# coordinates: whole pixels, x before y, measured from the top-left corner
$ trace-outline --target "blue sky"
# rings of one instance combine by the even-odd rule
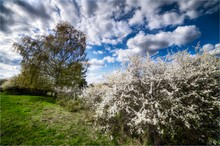
[[[59,21],[68,21],[76,28],[86,33],[87,37],[87,51],[90,64],[87,74],[87,81],[90,83],[102,81],[104,75],[108,75],[114,72],[114,70],[119,68],[122,63],[127,60],[129,56],[150,53],[151,55],[162,56],[166,55],[169,50],[176,51],[187,49],[193,55],[195,51],[193,47],[199,42],[203,50],[215,55],[220,55],[219,28],[219,10],[220,4],[219,0],[129,0],[43,0],[26,0],[20,1],[16,0],[0,1],[1,8],[0,17],[1,21],[0,34],[0,78],[8,78],[19,73],[21,68],[19,64],[21,57],[12,48],[13,42],[17,42],[22,36],[27,35],[33,36],[38,35],[48,34],[50,29],[54,28]]]

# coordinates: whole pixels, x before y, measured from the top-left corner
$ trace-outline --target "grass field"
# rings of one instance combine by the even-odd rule
[[[113,142],[110,141],[109,136],[104,135],[99,132],[95,130],[91,121],[90,111],[70,112],[60,106],[56,104],[54,99],[50,97],[32,96],[28,96],[24,95],[20,96],[8,95],[1,93],[0,97],[1,99],[1,129],[0,133],[1,137],[0,145],[57,145],[61,144],[80,145],[95,145],[99,144],[106,145],[113,145]]]

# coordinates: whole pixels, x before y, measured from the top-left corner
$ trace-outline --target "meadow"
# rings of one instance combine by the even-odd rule
[[[1,101],[1,130],[0,134],[1,136],[1,140],[0,145],[58,145],[62,144],[75,145],[95,145],[100,144],[107,145],[111,145],[115,144],[111,141],[109,136],[102,134],[96,130],[92,123],[91,112],[87,110],[83,110],[75,112],[71,112],[60,106],[55,103],[55,99],[51,97],[40,96],[18,95],[6,95],[5,93],[1,93],[0,97]]]

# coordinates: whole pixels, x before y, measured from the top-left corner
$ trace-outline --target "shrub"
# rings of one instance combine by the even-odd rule
[[[80,99],[75,100],[71,99],[73,100],[58,99],[57,98],[57,103],[62,106],[64,107],[68,110],[72,112],[77,112],[81,110],[84,110],[85,109],[84,102],[84,101]]]
[[[58,104],[64,107],[70,111],[75,112],[82,110],[86,109],[85,108],[85,103],[83,99],[78,98],[78,97],[81,93],[81,89],[77,87],[76,87],[69,89],[71,88],[56,89],[56,95],[57,93],[56,98],[57,96],[56,100]]]
[[[219,117],[220,103],[218,99],[219,95],[219,77],[220,73],[219,68],[220,63],[219,59],[206,53],[202,54],[198,54],[193,57],[185,51],[170,55],[165,58],[160,58],[154,59],[149,56],[145,57],[138,56],[131,58],[130,62],[125,65],[125,69],[118,72],[106,78],[106,83],[91,86],[84,90],[82,96],[89,102],[93,104],[96,111],[97,122],[102,129],[111,133],[115,138],[119,137],[121,138],[130,137],[138,139],[141,143],[162,144],[214,144],[218,143],[219,125]]]
[[[18,85],[15,80],[16,77],[11,77],[13,78],[9,79],[2,84],[1,87],[2,91],[4,91],[9,94],[19,94],[24,91],[22,91],[22,90]]]
[[[26,88],[22,83],[21,85],[20,76],[15,76],[10,79],[4,82],[1,86],[2,91],[4,91],[9,94],[18,95],[28,95],[26,94],[31,95],[46,95],[47,93],[48,92],[42,89],[30,88]]]
[[[4,91],[3,90],[2,85],[8,80],[6,79],[0,79],[0,92]]]

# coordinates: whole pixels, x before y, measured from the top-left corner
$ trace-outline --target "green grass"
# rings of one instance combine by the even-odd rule
[[[110,140],[108,135],[104,135],[96,130],[91,121],[91,115],[90,111],[86,110],[82,110],[77,112],[70,112],[60,106],[56,104],[54,99],[50,97],[33,96],[21,95],[23,96],[7,95],[0,93],[1,104],[0,108],[1,128],[0,134],[1,138],[0,145],[58,145],[62,144],[77,145],[113,145],[114,143]]]

